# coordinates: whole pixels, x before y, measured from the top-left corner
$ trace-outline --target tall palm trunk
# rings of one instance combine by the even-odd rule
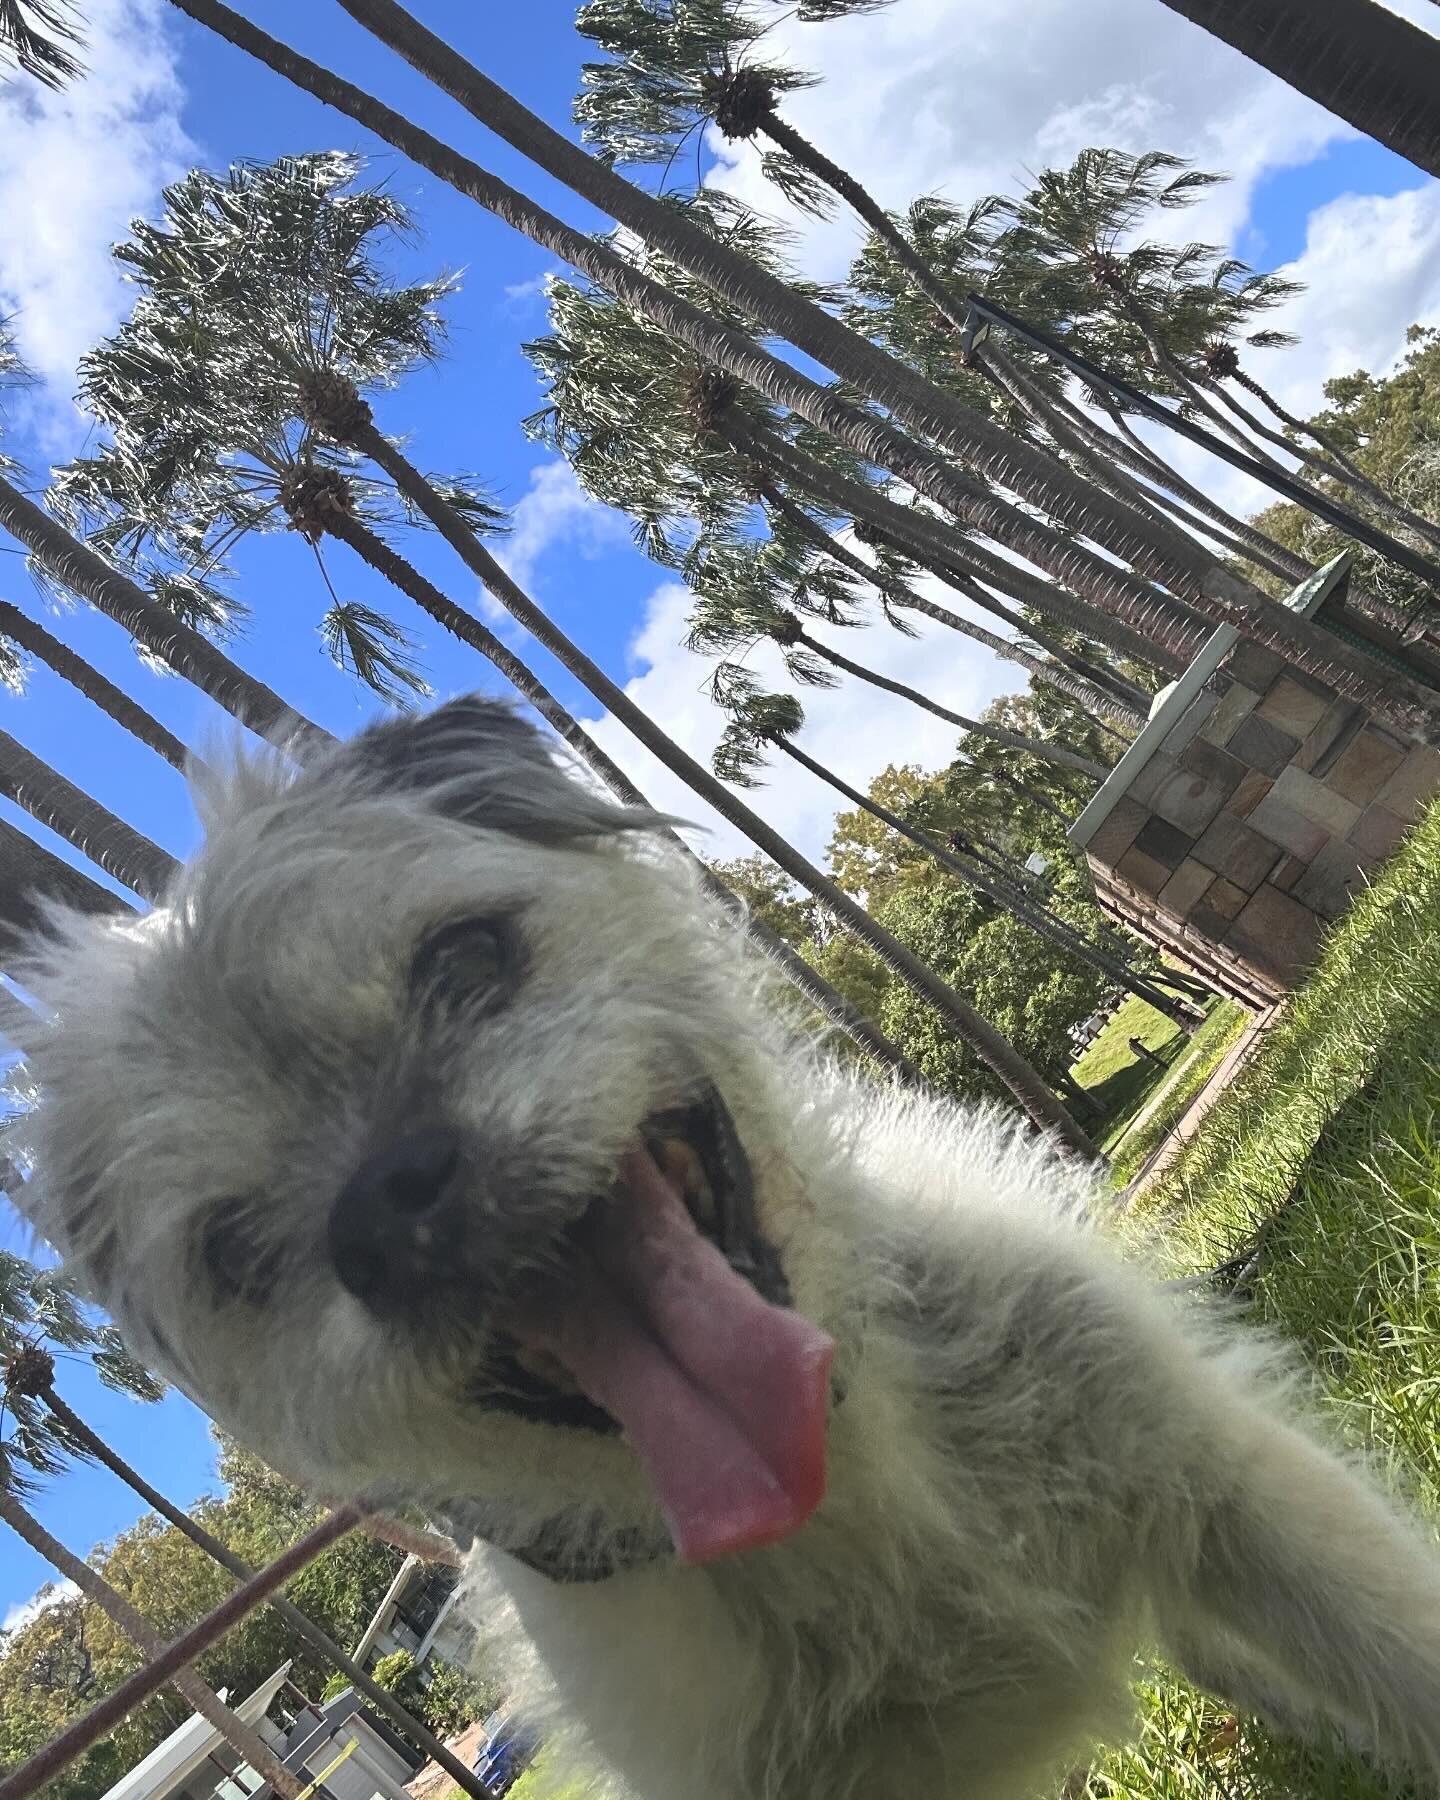
[[[1368,480],[1363,471],[1329,434],[1311,422],[1301,419],[1288,411],[1268,389],[1239,365],[1238,360],[1229,378],[1234,380],[1263,403],[1281,423],[1297,434],[1308,438],[1319,446],[1349,476],[1362,483]]]
[[[777,112],[773,103],[761,113],[754,127],[839,196],[884,243],[945,320],[959,332],[965,329],[967,307],[964,297],[949,290],[890,217],[857,179],[817,148]]]
[[[182,772],[196,763],[184,744],[147,711],[62,642],[10,602],[0,600],[0,633],[42,662],[118,724]]]
[[[169,854],[84,793],[7,733],[0,732],[0,792],[51,829],[127,888],[153,904],[159,899],[180,865]]]
[[[190,628],[78,540],[0,475],[0,527],[25,546],[54,579],[110,617],[163,663],[204,692],[240,722],[281,749],[292,750],[297,737],[313,736],[323,740],[330,736],[284,702],[268,686],[243,671],[199,633]]]
[[[1087,605],[1065,590],[998,556],[917,509],[901,505],[875,488],[816,461],[781,437],[751,429],[736,414],[726,415],[721,428],[727,439],[821,503],[874,527],[904,552],[953,586],[952,573],[958,571],[967,583],[983,582],[1101,641],[1121,655],[1178,676],[1198,652],[1209,634],[1204,624],[1173,600],[1159,595],[1143,632]],[[1004,608],[989,607],[997,616],[1014,619]],[[986,605],[965,586],[960,591]]]
[[[992,723],[972,720],[951,711],[918,691],[853,661],[798,628],[783,641],[798,643],[829,664],[872,686],[894,694],[966,731],[1102,782],[1109,771],[1100,763],[1077,752],[1033,738]]]
[[[1103,973],[1109,979],[1173,1019],[1193,1024],[1192,1009],[1165,993],[1091,943],[1075,929],[1034,904],[1011,884],[998,881],[977,867],[968,866],[927,835],[906,823],[899,815],[855,789],[782,735],[769,740],[774,746],[856,806],[914,844],[941,867],[1015,916],[1022,924],[1059,949]]]
[[[1440,528],[1405,506],[1383,488],[1358,471],[1335,465],[1304,445],[1295,443],[1266,424],[1223,387],[1217,385],[1215,391],[1240,421],[1257,436],[1287,451],[1301,463],[1298,475],[1313,482],[1328,479],[1349,489],[1378,513],[1404,526],[1430,549],[1440,548]],[[1440,586],[1440,566],[1427,560],[1433,585]],[[1292,418],[1270,397],[1266,403],[1288,420]],[[1245,377],[1241,385],[1258,387]]]
[[[344,1674],[373,1707],[392,1720],[422,1753],[438,1763],[449,1778],[474,1800],[492,1800],[478,1776],[454,1755],[388,1690],[381,1687],[332,1639],[280,1593],[271,1594],[269,1604],[286,1626]],[[53,1387],[53,1361],[49,1378],[33,1390],[73,1442],[125,1482],[139,1498],[220,1565],[242,1581],[256,1573],[253,1568],[152,1486],[75,1412]]]
[[[666,767],[714,808],[871,949],[960,1035],[998,1076],[1038,1126],[1055,1131],[1062,1141],[1085,1156],[1095,1157],[1094,1147],[1029,1063],[957,993],[901,943],[675,743],[520,589],[458,514],[358,408],[347,408],[345,441],[382,469],[451,545],[497,600]]]
[[[1130,459],[1122,447],[1106,443],[1104,436],[1079,414],[1052,398],[988,338],[974,357],[1037,425],[1071,453],[1102,484],[1154,518],[1162,529],[1174,530],[1176,519],[1191,532],[1200,530],[1227,549],[1294,583],[1312,571],[1300,559],[1278,550],[1276,556],[1259,547],[1267,542],[1262,534],[1248,527],[1243,538],[1218,523],[1192,522],[1170,497],[1158,494],[1142,486],[1124,466]],[[1223,514],[1223,509],[1208,507],[1206,511]]]
[[[452,634],[490,660],[579,757],[625,804],[647,808],[646,798],[518,656],[476,618],[447,597],[377,535],[355,518],[332,512],[326,516],[326,530],[352,548],[363,560]],[[923,1089],[927,1084],[918,1070],[879,1028],[818,974],[779,934],[749,912],[673,831],[664,833],[697,868],[703,885],[746,929],[761,949],[822,1014],[883,1068],[892,1070],[908,1085]]]
[[[29,941],[49,920],[51,908],[58,901],[73,910],[93,916],[135,913],[128,902],[48,850],[4,819],[0,819],[0,957],[11,953],[16,947]]]
[[[151,1659],[165,1648],[165,1640],[120,1592],[55,1539],[11,1493],[0,1488],[0,1518],[56,1570],[68,1579]],[[190,1666],[177,1670],[170,1682],[192,1709],[207,1721],[282,1800],[300,1800],[303,1784],[282,1764],[255,1730],[224,1705]]]
[[[1055,688],[1093,714],[1109,716],[1127,727],[1137,728],[1145,723],[1141,708],[1125,704],[1064,669],[924,598],[902,581],[869,564],[827,530],[774,483],[762,477],[760,495],[772,513],[788,522],[806,541],[868,584],[874,585],[894,608],[919,612],[983,645],[996,657],[1023,667],[1032,678]]]
[[[172,4],[358,122],[558,255],[699,353],[956,513],[976,530],[996,538],[1143,634],[1157,610],[1160,591],[1119,567],[1130,563],[1155,582],[1173,581],[1212,624],[1228,624],[1387,720],[1397,730],[1440,744],[1440,707],[1429,691],[1307,620],[1296,616],[1203,555],[1179,568],[1155,545],[1143,519],[1083,482],[1055,458],[1032,449],[971,412],[789,288],[605,169],[497,88],[390,0],[341,0],[346,8],[389,39],[398,20],[398,41],[420,66],[460,77],[455,97],[535,160],[567,168],[577,192],[632,223],[666,254],[768,328],[784,334],[918,432],[935,439],[1077,535],[1071,540],[949,465],[874,414],[858,411],[756,344],[665,290],[598,243],[574,231],[381,103],[256,29],[219,0],[171,0]],[[1105,546],[1114,562],[1078,541],[1082,533]]]
[[[1057,447],[1073,456],[1099,485],[1149,518],[1153,528],[1161,540],[1170,539],[1173,552],[1180,557],[1194,555],[1195,540],[1180,532],[1171,520],[1158,512],[1149,496],[1094,450],[1090,443],[1062,417],[1057,407],[1046,398],[1042,389],[987,338],[970,360],[1037,425],[1051,436]]]
[[[1185,479],[1153,446],[1136,436],[1113,403],[1100,396],[1114,430],[1106,431],[1068,400],[1062,402],[1069,417],[1092,435],[1101,449],[1136,474],[1164,489],[1179,502],[1217,525],[1245,546],[1237,553],[1288,580],[1298,582],[1314,571],[1313,567],[1251,524],[1213,502],[1204,492]]]
[[[1440,89],[1440,41],[1372,0],[1164,0],[1171,9],[1212,33],[1333,113],[1435,177],[1440,175],[1440,116],[1434,100]]]

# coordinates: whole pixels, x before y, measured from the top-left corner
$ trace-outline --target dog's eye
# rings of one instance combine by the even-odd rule
[[[437,929],[421,942],[412,964],[411,979],[415,991],[428,1001],[493,1010],[510,998],[523,972],[523,951],[514,921],[500,916],[453,921]]]
[[[281,1256],[277,1245],[262,1243],[241,1202],[228,1201],[214,1209],[202,1232],[201,1249],[205,1270],[216,1292],[223,1299],[257,1305],[271,1297],[280,1268]]]

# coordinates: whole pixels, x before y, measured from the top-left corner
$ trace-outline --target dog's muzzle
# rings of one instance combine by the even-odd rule
[[[331,1254],[342,1283],[380,1318],[426,1314],[427,1293],[474,1307],[483,1359],[467,1386],[471,1402],[551,1426],[619,1430],[652,1483],[678,1551],[691,1562],[775,1542],[808,1520],[823,1494],[832,1339],[790,1309],[790,1290],[774,1248],[759,1229],[751,1167],[729,1111],[712,1087],[691,1102],[646,1118],[610,1183],[541,1244],[522,1247],[516,1264],[533,1275],[506,1283],[503,1230],[515,1228],[523,1207],[497,1227],[475,1203],[474,1153],[444,1129],[413,1133],[367,1164],[339,1195],[330,1220]],[[476,1259],[489,1249],[497,1266],[486,1270]]]

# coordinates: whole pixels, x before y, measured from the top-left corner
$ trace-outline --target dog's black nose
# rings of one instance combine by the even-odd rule
[[[438,1274],[454,1274],[464,1225],[455,1190],[461,1151],[458,1133],[434,1125],[402,1137],[368,1159],[344,1187],[333,1205],[328,1226],[331,1256],[340,1281],[347,1290],[377,1313],[391,1315],[422,1300],[417,1287]]]

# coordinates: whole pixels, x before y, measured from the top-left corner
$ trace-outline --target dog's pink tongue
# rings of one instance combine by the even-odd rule
[[[682,1201],[647,1153],[628,1157],[623,1182],[590,1247],[593,1260],[553,1321],[528,1327],[530,1340],[559,1358],[589,1397],[619,1422],[652,1480],[679,1553],[691,1564],[778,1541],[807,1520],[824,1496],[829,1367],[835,1350],[828,1336],[800,1316],[765,1302],[695,1227]]]

